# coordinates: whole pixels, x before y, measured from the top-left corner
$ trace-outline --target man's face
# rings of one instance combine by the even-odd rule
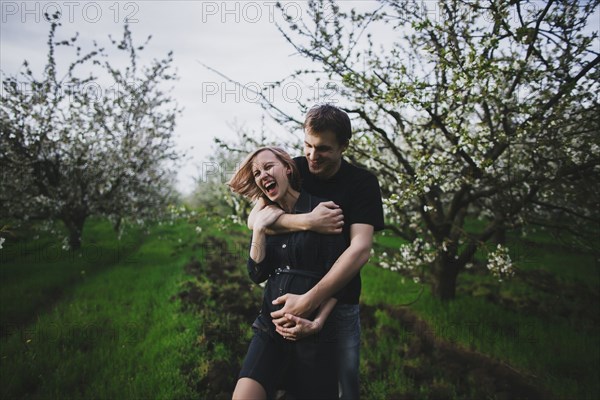
[[[311,173],[322,179],[326,179],[331,177],[340,169],[342,154],[348,145],[341,145],[337,142],[335,134],[329,131],[323,132],[316,134],[306,128],[304,142],[304,152],[307,159],[310,173]]]

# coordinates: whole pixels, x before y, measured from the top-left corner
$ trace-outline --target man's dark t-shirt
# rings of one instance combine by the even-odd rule
[[[350,226],[356,223],[373,225],[375,231],[382,230],[384,225],[383,212],[380,187],[376,177],[369,171],[352,165],[343,159],[339,171],[331,178],[322,180],[310,173],[306,157],[296,157],[294,160],[299,170],[302,180],[302,188],[310,194],[331,200],[341,207],[344,217],[343,234],[348,247],[350,243]],[[358,304],[361,290],[360,271],[347,285],[338,299],[339,303],[350,304]]]

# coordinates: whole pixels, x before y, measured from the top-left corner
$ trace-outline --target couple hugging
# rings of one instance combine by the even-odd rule
[[[260,148],[249,154],[228,184],[234,192],[253,199],[256,203],[248,219],[248,226],[253,230],[247,269],[250,277],[256,283],[266,282],[261,310],[252,327],[254,333],[233,394],[234,399],[273,399],[277,390],[285,390],[288,399],[357,399],[359,395],[359,351],[360,343],[359,298],[361,289],[360,270],[369,258],[374,231],[383,229],[383,213],[379,183],[374,175],[345,161],[342,157],[352,135],[350,119],[346,113],[332,105],[320,105],[309,110],[304,123],[304,156],[293,159],[283,150],[273,147]]]

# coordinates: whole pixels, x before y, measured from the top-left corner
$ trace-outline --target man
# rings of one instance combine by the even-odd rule
[[[275,300],[274,304],[283,304],[283,308],[271,315],[279,333],[292,335],[305,328],[310,322],[304,319],[328,299],[334,296],[339,300],[331,318],[336,318],[337,336],[338,374],[342,399],[357,399],[359,395],[359,365],[360,325],[358,304],[361,290],[360,268],[369,260],[374,231],[383,229],[383,213],[380,188],[376,177],[371,173],[348,163],[341,157],[349,144],[352,132],[350,120],[347,114],[336,107],[328,104],[314,107],[308,113],[305,120],[304,157],[298,157],[294,159],[299,169],[303,187],[310,194],[331,200],[316,207],[311,213],[294,215],[284,213],[271,228],[273,234],[289,230],[311,230],[323,233],[343,233],[348,247],[321,281],[304,295],[287,294]],[[254,214],[267,206],[262,200],[254,207],[247,224],[251,229]],[[290,322],[296,325],[289,327]]]

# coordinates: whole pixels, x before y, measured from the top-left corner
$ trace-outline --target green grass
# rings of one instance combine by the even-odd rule
[[[2,281],[3,305],[3,327],[11,326],[7,336],[3,334],[1,356],[2,398],[169,398],[194,397],[182,372],[182,364],[198,362],[198,355],[193,348],[200,322],[191,315],[179,313],[179,302],[170,300],[186,277],[182,267],[189,254],[172,252],[178,244],[177,238],[192,238],[196,236],[189,225],[183,224],[155,229],[139,248],[129,248],[128,257],[117,257],[120,244],[101,222],[92,221],[86,228],[83,251],[97,238],[97,246],[107,250],[104,255],[89,262],[82,258],[51,260],[45,263],[43,259],[31,260],[36,255],[26,255],[22,263],[17,260],[2,265],[3,276],[18,275]],[[29,285],[39,296],[19,296],[18,289],[25,290]],[[51,294],[54,287],[61,287],[61,296],[57,299]],[[28,321],[25,325],[6,325],[9,320]],[[9,306],[4,306],[4,300],[10,296],[17,296]],[[39,299],[44,297],[50,303],[40,309]],[[39,276],[52,278],[47,282]],[[17,319],[18,312],[25,314]]]
[[[594,393],[598,394],[597,370],[599,372],[598,331],[592,327],[582,330],[574,330],[570,322],[559,318],[543,318],[520,313],[464,296],[448,304],[443,304],[426,295],[414,308],[424,318],[429,322],[437,336],[504,361],[524,373],[538,377],[541,382],[560,398],[594,398]]]
[[[361,377],[363,397],[383,400],[396,397],[396,394],[402,393],[413,384],[411,378],[407,377],[401,367],[405,361],[402,354],[398,349],[398,344],[407,342],[411,337],[412,333],[398,321],[390,317],[386,312],[376,311],[375,316],[376,321],[373,330],[363,329],[361,351]],[[390,334],[392,329],[395,334]]]
[[[120,263],[126,264],[132,261],[130,257],[143,240],[141,229],[132,229],[120,240],[116,240],[109,222],[90,219],[83,236],[84,244],[80,251],[63,250],[62,238],[66,234],[59,223],[55,228],[58,234],[27,232],[25,238],[15,241],[8,240],[0,252],[0,277],[2,288],[0,296],[0,322],[4,327],[18,325],[31,321],[38,312],[68,293],[72,288],[76,287],[86,279],[110,266]]]
[[[518,277],[501,283],[486,273],[464,273],[459,276],[456,300],[446,303],[436,300],[427,285],[419,297],[422,286],[397,272],[393,272],[368,265],[363,268],[363,285],[362,302],[371,305],[386,304],[399,306],[414,302],[409,307],[428,323],[437,337],[467,349],[479,352],[506,363],[546,388],[559,399],[597,398],[600,393],[600,385],[597,379],[600,368],[600,328],[597,323],[599,272],[593,255],[554,244],[547,233],[536,232],[536,242],[519,243],[518,235],[510,235],[508,245],[518,268],[523,271],[543,271],[547,282],[524,281]],[[401,245],[400,239],[395,243],[389,237],[382,241],[379,237],[377,241],[381,249]],[[382,355],[395,351],[394,345],[383,342],[377,352]],[[486,252],[479,252],[476,257],[483,258]],[[404,364],[400,361],[395,368],[401,368]],[[491,297],[502,301],[490,301]]]
[[[249,322],[227,314],[227,307],[234,304],[234,293],[247,290],[243,282],[249,230],[222,219],[198,216],[150,227],[148,234],[140,229],[131,229],[119,242],[107,221],[91,220],[86,224],[82,252],[62,251],[62,235],[40,234],[36,240],[29,232],[22,241],[6,241],[0,253],[0,322],[2,327],[0,356],[1,398],[203,398],[228,398],[250,334]],[[364,266],[362,300],[373,319],[364,325],[361,363],[362,391],[366,399],[410,398],[427,399],[435,392],[446,398],[479,398],[477,377],[468,377],[473,393],[468,393],[421,354],[413,332],[392,316],[387,308],[412,310],[428,323],[435,337],[501,361],[547,388],[557,398],[596,398],[600,393],[597,377],[600,357],[597,319],[589,317],[597,312],[598,270],[594,256],[556,245],[546,233],[538,232],[521,243],[518,235],[509,235],[509,246],[520,271],[531,274],[529,280],[519,279],[499,283],[489,275],[471,271],[459,275],[457,300],[446,304],[432,298],[428,284],[415,283],[411,277],[370,265]],[[223,262],[240,265],[224,275],[225,282],[213,282],[205,277],[195,279],[185,274],[183,267],[193,256],[203,262],[210,256],[221,257]],[[204,297],[195,312],[183,311],[178,295],[191,281]],[[406,370],[428,370],[435,379],[429,386],[417,383]],[[204,245],[209,236],[225,240],[230,246],[223,255]],[[378,250],[397,247],[402,241],[388,236],[377,236]],[[244,301],[252,302],[256,296],[247,295]],[[196,226],[204,228],[201,234],[196,233]]]

